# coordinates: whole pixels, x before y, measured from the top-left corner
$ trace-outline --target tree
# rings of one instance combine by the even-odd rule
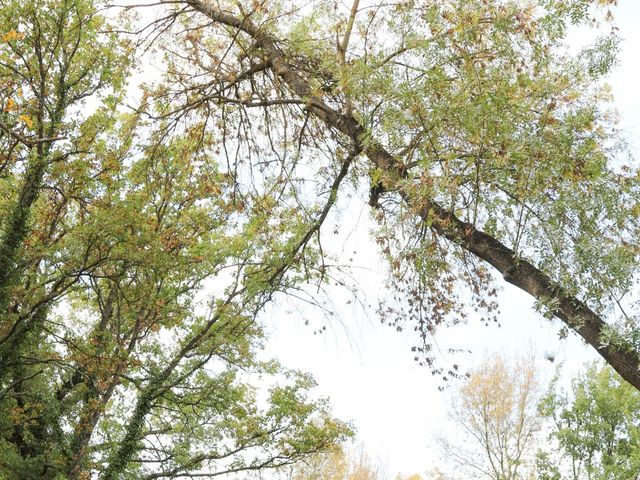
[[[141,112],[124,108],[126,82],[136,58],[135,43],[116,34],[116,27],[127,29],[127,17],[104,16],[103,4],[87,0],[40,0],[31,2],[11,1],[0,4],[3,33],[0,54],[0,312],[0,477],[62,479],[171,478],[189,475],[219,475],[281,467],[335,443],[350,434],[348,426],[332,418],[326,402],[308,393],[315,383],[308,375],[256,359],[262,334],[254,316],[274,292],[299,282],[294,275],[285,276],[280,255],[299,234],[294,210],[274,203],[268,187],[246,187],[217,158],[218,138],[186,128],[168,130],[165,124],[147,121]],[[263,376],[263,392],[254,387],[256,375]]]
[[[285,476],[292,480],[379,480],[385,477],[380,467],[361,447],[357,449],[348,448],[343,445],[335,445],[334,447],[306,458],[286,471]],[[407,477],[414,480],[419,480],[419,476]]]
[[[470,288],[473,305],[492,317],[496,279],[489,267],[507,281],[535,297],[545,315],[560,318],[566,329],[576,332],[629,382],[639,389],[637,322],[624,308],[637,272],[637,179],[635,167],[614,160],[619,148],[599,81],[614,63],[617,42],[614,31],[572,58],[561,46],[569,25],[593,20],[592,5],[609,6],[615,1],[542,1],[526,2],[482,0],[381,3],[360,8],[357,1],[345,12],[330,2],[317,2],[302,10],[295,4],[261,1],[242,3],[187,0],[166,3],[175,15],[156,27],[166,32],[177,18],[184,23],[171,33],[173,60],[168,74],[172,81],[158,93],[168,104],[160,116],[183,115],[223,105],[225,121],[246,129],[240,140],[253,139],[258,148],[280,136],[282,151],[273,157],[302,159],[299,148],[332,139],[336,160],[310,171],[335,172],[332,180],[321,179],[317,192],[336,192],[348,172],[371,180],[370,201],[381,223],[379,241],[402,299],[399,311],[392,306],[383,309],[383,317],[418,330],[425,345],[418,346],[431,363],[429,337],[438,325],[464,317],[464,300],[453,295],[462,285]],[[257,111],[263,111],[262,128],[246,130]],[[314,197],[300,195],[301,209],[312,211],[303,201]],[[184,37],[183,48],[176,46],[175,39]],[[352,154],[338,154],[338,145]],[[275,131],[286,124],[286,134]]]
[[[552,422],[550,438],[558,449],[549,449],[540,453],[539,464],[540,478],[551,480],[571,479],[608,480],[634,480],[640,478],[640,396],[636,390],[626,383],[610,368],[593,364],[580,376],[573,381],[570,393],[560,391],[555,380],[541,404],[541,413]]]
[[[498,356],[486,360],[470,373],[469,380],[461,388],[452,405],[452,418],[462,434],[455,443],[445,438],[440,442],[444,455],[460,467],[454,476],[458,478],[483,478],[495,480],[514,480],[534,478],[534,455],[542,420],[538,415],[539,386],[535,365],[529,358],[523,358],[518,361],[508,361]]]

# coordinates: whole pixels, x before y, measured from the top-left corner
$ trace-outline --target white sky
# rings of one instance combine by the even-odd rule
[[[435,466],[439,451],[433,443],[433,435],[447,428],[446,406],[451,392],[439,392],[438,387],[444,384],[432,376],[427,368],[417,366],[413,359],[411,334],[400,334],[381,324],[374,313],[368,319],[362,309],[345,305],[339,308],[342,317],[320,336],[313,333],[315,322],[304,326],[304,314],[315,315],[313,311],[284,315],[281,310],[270,313],[265,319],[270,336],[266,349],[267,355],[278,358],[286,366],[311,372],[318,382],[317,393],[330,397],[335,415],[342,419],[352,421],[366,450],[385,465],[390,478],[398,474],[423,473]],[[558,324],[542,319],[533,311],[531,298],[507,284],[499,297],[502,312],[500,328],[473,324],[440,332],[436,339],[443,345],[472,347],[473,354],[456,358],[469,366],[491,352],[514,354],[533,351],[545,373],[551,375],[558,362],[564,362],[564,371],[568,378],[585,362],[597,358],[593,351],[573,336],[561,342],[557,338]],[[640,146],[640,27],[640,0],[621,0],[614,11],[620,36],[624,39],[618,67],[610,79],[623,127],[635,154]],[[343,249],[350,253],[357,246],[358,253],[354,263],[363,267],[362,278],[371,294],[367,300],[376,303],[377,281],[382,275],[374,249],[368,236],[369,224],[367,206],[358,205],[354,215],[360,217]],[[544,360],[545,352],[554,354],[557,361],[553,365]]]

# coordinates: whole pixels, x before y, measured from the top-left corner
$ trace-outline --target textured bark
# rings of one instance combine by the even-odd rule
[[[418,198],[400,182],[407,174],[400,159],[396,158],[374,139],[368,138],[364,127],[350,114],[345,114],[335,111],[318,96],[313,94],[310,84],[296,69],[288,64],[284,55],[278,46],[278,40],[259,28],[248,18],[239,18],[219,10],[210,4],[197,0],[185,0],[187,4],[216,23],[239,30],[250,36],[265,56],[264,60],[293,93],[305,101],[308,110],[327,125],[352,139],[362,150],[376,168],[386,173],[383,188],[398,192],[410,207],[441,236],[458,245],[489,264],[504,276],[505,280],[541,301],[555,300],[557,307],[554,314],[592,346],[625,380],[640,391],[640,372],[638,368],[638,352],[619,349],[614,346],[602,344],[600,339],[607,323],[581,300],[566,293],[564,289],[542,271],[529,262],[518,258],[515,252],[492,236],[459,219],[452,213],[431,199],[422,197]]]
[[[16,261],[17,253],[23,242],[28,232],[28,222],[32,206],[37,198],[44,173],[46,163],[42,157],[38,156],[28,167],[18,201],[9,217],[4,233],[0,240],[0,315],[4,316],[7,312],[9,297],[9,290],[17,275],[18,266]]]

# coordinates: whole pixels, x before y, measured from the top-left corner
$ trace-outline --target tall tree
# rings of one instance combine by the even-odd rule
[[[10,478],[168,478],[256,471],[286,465],[338,441],[350,433],[347,426],[331,417],[326,402],[310,396],[311,377],[256,358],[263,334],[253,318],[274,293],[302,282],[301,270],[288,272],[283,259],[304,234],[295,209],[274,201],[273,185],[252,183],[249,171],[234,172],[219,154],[220,140],[185,121],[179,125],[147,121],[142,112],[156,107],[143,96],[138,112],[124,109],[125,79],[132,74],[135,43],[120,38],[115,29],[127,29],[127,19],[104,16],[103,4],[85,0],[44,0],[0,3],[3,32],[0,59],[3,110],[1,119],[0,226],[0,475]],[[254,377],[262,375],[265,392],[256,391]],[[277,193],[283,201],[292,196],[289,190]]]
[[[102,32],[104,22],[93,14],[91,3],[66,1],[60,2],[35,1],[31,2],[5,2],[0,11],[4,31],[1,44],[0,72],[2,111],[0,119],[0,137],[2,157],[0,184],[3,192],[0,204],[0,310],[3,315],[0,331],[0,377],[5,375],[10,356],[25,342],[29,335],[38,335],[42,327],[42,320],[51,301],[69,287],[68,279],[43,285],[38,295],[26,295],[21,282],[28,267],[40,266],[43,256],[29,248],[24,248],[42,192],[50,188],[47,175],[58,165],[83,150],[82,116],[78,111],[88,98],[106,94],[108,89],[121,90],[130,56],[126,42],[118,41],[115,35]],[[52,227],[58,219],[54,216],[61,213],[59,209],[51,217]],[[57,240],[52,234],[46,243],[50,245]]]
[[[593,21],[592,6],[610,6],[614,1],[511,1],[483,0],[374,3],[342,11],[336,3],[319,1],[306,6],[269,1],[239,2],[188,0],[166,4],[188,27],[170,34],[187,40],[169,47],[174,60],[169,71],[173,80],[161,95],[178,103],[163,111],[163,116],[219,106],[247,120],[255,108],[282,121],[247,133],[257,143],[269,142],[279,126],[286,125],[290,147],[329,138],[361,155],[347,163],[333,162],[320,171],[350,168],[355,175],[371,179],[370,201],[381,223],[380,242],[388,257],[395,285],[404,295],[399,311],[392,305],[382,313],[419,330],[425,345],[418,346],[431,362],[429,337],[437,325],[465,317],[466,296],[458,297],[459,286],[470,287],[472,305],[493,317],[496,274],[534,297],[545,314],[559,318],[567,329],[576,332],[629,382],[640,389],[636,316],[628,312],[637,263],[638,186],[635,168],[618,160],[613,122],[606,106],[607,93],[598,82],[613,66],[617,40],[613,32],[572,57],[563,45],[569,25]]]

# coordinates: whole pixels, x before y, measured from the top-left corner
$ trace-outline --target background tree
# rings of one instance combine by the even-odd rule
[[[445,458],[461,467],[451,474],[453,478],[483,478],[495,480],[516,480],[534,478],[535,450],[538,444],[538,433],[541,427],[541,419],[538,415],[537,408],[539,397],[539,382],[535,365],[530,358],[523,358],[516,361],[508,361],[499,355],[486,360],[470,373],[468,382],[462,385],[452,403],[452,419],[461,435],[457,437],[447,437],[439,441]],[[442,474],[433,473],[435,478]]]
[[[548,449],[540,454],[539,464],[540,478],[547,480],[569,479],[574,480],[634,480],[640,478],[640,396],[637,391],[621,379],[611,368],[593,364],[580,376],[573,381],[570,393],[561,391],[555,381],[541,403],[541,413],[552,422],[550,438],[558,449]]]
[[[292,480],[383,480],[386,476],[382,467],[371,458],[362,447],[348,446],[344,445],[336,445],[332,448],[308,457],[287,470],[283,475]],[[413,476],[411,480],[419,480]]]

